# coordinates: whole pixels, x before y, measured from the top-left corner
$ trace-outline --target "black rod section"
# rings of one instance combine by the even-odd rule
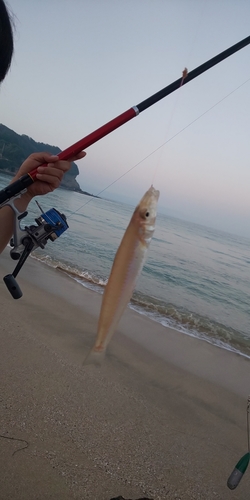
[[[181,84],[183,85],[189,82],[212,67],[219,63],[236,52],[240,50],[250,43],[250,36],[246,37],[246,38],[222,52],[193,70],[184,78],[180,78],[166,87],[145,100],[136,106],[139,110],[139,113],[143,111],[165,97],[179,88]]]
[[[0,205],[5,202],[9,200],[16,195],[31,185],[34,181],[30,175],[29,174],[25,174],[16,181],[8,185],[7,187],[0,191]]]

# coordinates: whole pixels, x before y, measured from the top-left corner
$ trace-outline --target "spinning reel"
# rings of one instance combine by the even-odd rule
[[[9,291],[14,299],[18,299],[22,297],[22,292],[15,278],[21,269],[31,252],[39,247],[43,249],[49,240],[54,241],[69,227],[67,223],[66,216],[54,208],[53,208],[46,212],[43,211],[38,202],[36,202],[41,211],[41,216],[35,219],[36,225],[25,226],[23,230],[20,224],[21,220],[27,216],[28,212],[21,213],[16,207],[14,203],[15,198],[19,197],[21,193],[20,193],[0,206],[10,206],[15,214],[15,220],[13,236],[10,242],[12,248],[10,254],[13,260],[19,260],[12,274],[6,275],[3,279]]]

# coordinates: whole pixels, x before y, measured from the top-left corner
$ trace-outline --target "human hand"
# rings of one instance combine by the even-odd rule
[[[40,195],[44,195],[59,187],[64,174],[69,170],[72,162],[82,158],[86,155],[85,151],[71,157],[66,161],[59,160],[58,156],[47,154],[49,153],[33,153],[26,159],[19,169],[16,175],[12,181],[13,182],[17,180],[22,176],[37,168],[37,172],[36,179],[32,185],[27,188],[27,192],[23,195],[18,204],[19,206],[21,202],[21,206],[25,210],[30,200],[35,196]],[[46,162],[48,166],[41,166]]]

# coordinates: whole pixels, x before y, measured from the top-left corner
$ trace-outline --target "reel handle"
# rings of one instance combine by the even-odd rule
[[[22,297],[23,294],[15,278],[12,274],[7,274],[3,279],[6,285],[6,286],[14,299],[18,299]]]

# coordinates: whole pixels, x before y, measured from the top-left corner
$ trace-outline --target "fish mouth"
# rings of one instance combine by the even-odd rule
[[[146,194],[150,195],[155,197],[158,202],[158,200],[160,195],[160,191],[156,189],[155,189],[153,185],[151,185],[151,186],[147,192]]]
[[[160,195],[160,191],[155,189],[152,184],[151,186],[148,190],[144,195],[141,200],[139,204],[140,209],[149,208],[157,210],[156,209],[158,200]]]

